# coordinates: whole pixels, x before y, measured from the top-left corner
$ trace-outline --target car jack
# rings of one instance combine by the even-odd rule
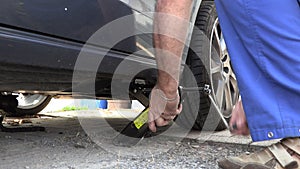
[[[148,104],[144,104],[146,108],[132,121],[113,139],[113,144],[117,146],[130,147],[135,145],[146,136],[152,135],[148,127],[148,118],[149,108]],[[214,106],[217,111],[218,114],[221,118],[224,124],[226,125],[227,129],[229,129],[229,127],[228,123],[224,117],[216,103],[211,95],[211,90],[209,85],[205,85],[204,87],[192,87],[186,88],[181,86],[180,85],[178,89],[180,97],[180,104],[184,98],[186,93],[191,92],[202,92],[205,94],[207,94],[212,104],[210,105]]]

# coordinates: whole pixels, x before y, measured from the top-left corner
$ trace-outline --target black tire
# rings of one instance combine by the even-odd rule
[[[17,117],[29,115],[35,115],[39,113],[41,111],[48,105],[52,98],[52,96],[46,96],[46,98],[40,103],[31,108],[22,108],[16,107],[18,108],[10,109],[13,111],[8,112],[7,116],[12,116]]]
[[[213,27],[216,22],[217,18],[217,14],[214,2],[212,1],[203,1],[199,10],[195,25],[196,28],[194,29],[186,62],[190,70],[193,74],[196,80],[199,87],[204,87],[205,84],[209,84],[210,86],[214,86],[214,84],[211,84],[210,69],[210,57],[216,57],[220,58],[219,53],[218,55],[219,46],[212,45],[215,51],[210,54],[210,41]],[[222,122],[220,117],[215,109],[211,107],[211,103],[207,95],[199,92],[200,100],[196,100],[188,97],[185,99],[185,103],[183,103],[183,112],[176,118],[176,123],[186,128],[190,128],[193,127],[193,129],[200,130],[218,131],[226,128],[225,124]],[[190,77],[186,77],[184,71],[182,81],[182,85],[185,86],[189,84],[186,84],[190,81]],[[192,110],[193,107],[198,107],[199,104],[199,110]],[[226,118],[229,120],[230,116]],[[235,101],[238,98],[234,98]]]

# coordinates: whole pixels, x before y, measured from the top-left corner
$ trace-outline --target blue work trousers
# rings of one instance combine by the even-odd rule
[[[253,141],[257,141],[300,136],[300,11],[299,0],[215,0],[221,26],[231,60],[233,68],[236,74],[244,108]]]

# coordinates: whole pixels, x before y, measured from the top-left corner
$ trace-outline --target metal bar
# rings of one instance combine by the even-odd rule
[[[230,129],[228,123],[221,112],[219,108],[215,102],[210,94],[208,96],[211,101],[211,104],[212,102],[213,106],[215,106],[215,107],[217,111],[217,112],[221,118],[221,119],[225,125],[227,129]]]

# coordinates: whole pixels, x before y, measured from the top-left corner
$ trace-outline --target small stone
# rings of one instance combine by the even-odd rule
[[[197,145],[190,145],[194,148],[199,148],[201,146]]]
[[[202,165],[201,163],[200,168],[207,168],[207,166],[203,164]]]
[[[86,148],[84,145],[77,143],[73,146],[76,148]]]
[[[50,166],[53,168],[57,168],[58,166],[54,164]]]

